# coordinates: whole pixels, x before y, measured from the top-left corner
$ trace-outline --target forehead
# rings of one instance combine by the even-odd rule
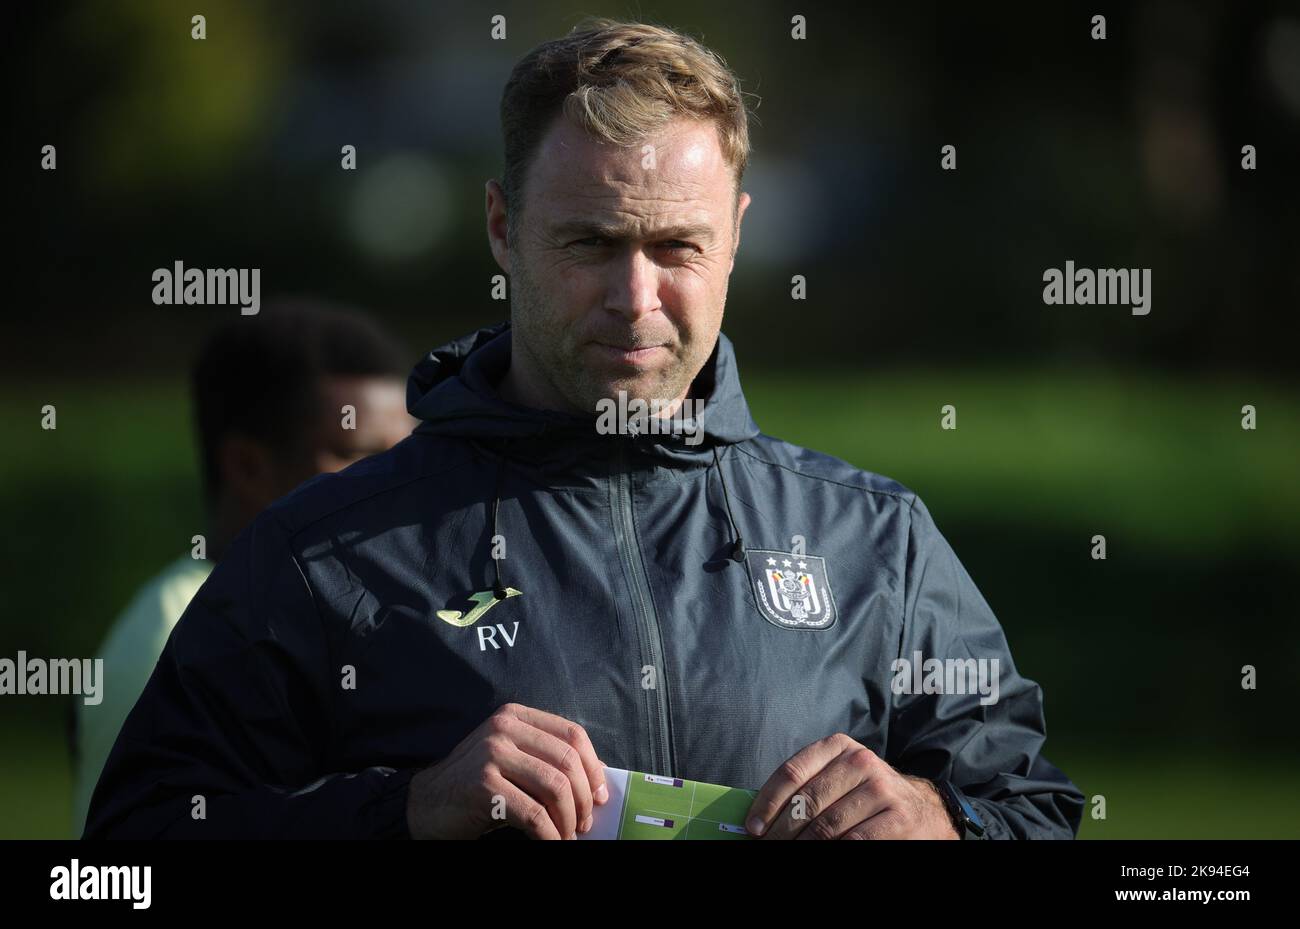
[[[619,146],[594,140],[568,120],[560,116],[545,135],[530,170],[528,199],[547,224],[595,219],[643,223],[666,217],[708,223],[729,215],[734,193],[734,174],[723,156],[715,123],[682,118],[633,145]]]

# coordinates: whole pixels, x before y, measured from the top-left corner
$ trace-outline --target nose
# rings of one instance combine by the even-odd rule
[[[661,309],[658,294],[659,282],[659,268],[643,249],[633,248],[608,263],[609,279],[607,288],[606,309],[617,312],[630,322]]]

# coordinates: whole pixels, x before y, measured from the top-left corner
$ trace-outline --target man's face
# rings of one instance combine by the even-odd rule
[[[307,431],[293,461],[284,461],[279,480],[280,486],[274,489],[272,499],[278,498],[315,474],[338,471],[365,457],[385,451],[410,434],[417,421],[406,412],[404,383],[397,378],[327,376],[320,380],[318,413],[316,421]],[[344,406],[355,407],[355,416],[346,420],[356,428],[345,428]]]
[[[529,168],[517,242],[506,248],[504,204],[495,181],[488,186],[489,235],[497,261],[512,277],[512,363],[501,393],[509,399],[537,407],[595,414],[597,401],[625,390],[630,398],[671,401],[683,398],[714,347],[721,326],[729,278],[739,240],[739,221],[751,198],[742,193],[737,213],[734,173],[723,157],[715,125],[681,118],[634,147],[600,145],[562,117],[552,126]]]

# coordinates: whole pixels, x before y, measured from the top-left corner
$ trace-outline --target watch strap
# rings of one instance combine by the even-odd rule
[[[976,818],[974,819],[968,814],[962,802],[965,799],[957,787],[947,780],[939,780],[934,783],[942,798],[946,809],[959,838],[963,840],[980,840],[985,838],[986,830],[983,823]]]

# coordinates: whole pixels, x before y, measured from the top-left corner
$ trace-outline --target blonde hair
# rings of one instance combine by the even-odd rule
[[[625,146],[640,141],[679,116],[715,122],[724,159],[735,172],[737,206],[741,180],[749,158],[748,117],[739,81],[721,57],[689,36],[665,27],[596,17],[581,21],[567,36],[538,45],[516,64],[506,84],[500,107],[506,157],[502,182],[507,209],[510,242],[514,242],[524,197],[523,185],[528,166],[555,118],[562,115],[597,140]]]

